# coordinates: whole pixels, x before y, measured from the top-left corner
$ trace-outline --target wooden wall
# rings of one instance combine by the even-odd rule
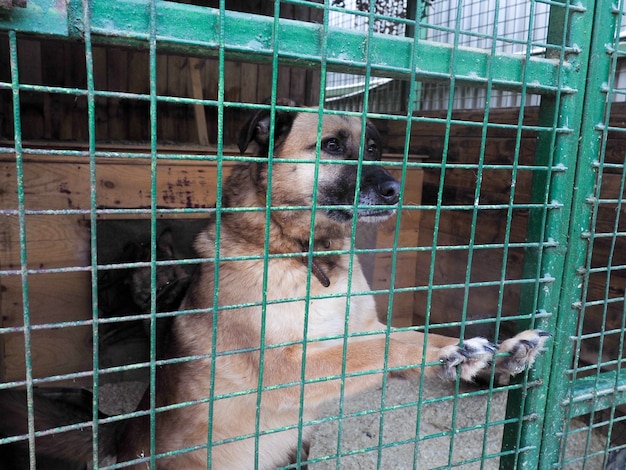
[[[467,292],[461,287],[469,273],[471,282],[496,282],[504,270],[507,280],[520,278],[524,250],[510,248],[505,261],[503,249],[474,250],[469,264],[469,249],[437,250],[433,260],[431,246],[450,247],[459,245],[505,243],[506,210],[479,211],[474,221],[472,210],[456,210],[454,206],[473,204],[477,173],[467,169],[446,169],[441,203],[446,207],[435,225],[436,213],[432,208],[404,211],[400,245],[404,247],[419,246],[419,251],[404,254],[394,284],[399,287],[418,286],[418,292],[397,295],[394,303],[404,312],[397,316],[403,324],[412,315],[414,324],[422,324],[430,314],[430,321],[442,323],[458,321],[465,304],[470,320],[495,316],[501,296],[503,316],[516,314],[519,301],[519,285],[472,288]],[[22,91],[19,98],[24,141],[59,148],[79,146],[88,140],[86,97],[66,94]],[[86,89],[85,51],[80,43],[20,38],[18,42],[20,83]],[[88,266],[89,257],[89,222],[84,216],[29,216],[28,256],[39,267]],[[27,202],[44,203],[44,208],[87,208],[87,166],[78,160],[60,160],[49,157],[32,157],[28,165]],[[144,143],[150,139],[148,103],[134,98],[96,98],[96,141],[118,147],[129,144]],[[93,48],[96,90],[148,94],[148,54],[144,51],[106,47]],[[34,275],[31,287],[36,322],[41,309],[62,312],[65,319],[84,318],[91,302],[84,294],[76,304],[65,288],[50,290],[50,281],[89,293],[89,280],[83,271],[61,275]],[[258,104],[271,93],[271,71],[268,65],[228,62],[225,69],[226,101]],[[159,103],[157,137],[162,147],[177,150],[200,141],[194,107],[186,104]],[[99,165],[100,197],[103,206],[120,207],[128,202],[129,191],[133,192],[132,204],[149,205],[148,199],[136,200],[139,168],[132,163]],[[481,126],[464,126],[463,122],[483,122],[483,111],[454,112],[447,152],[447,163],[477,163],[482,143]],[[157,58],[157,93],[162,96],[195,97],[191,78],[192,58],[160,54]],[[316,104],[319,96],[319,71],[284,67],[279,69],[278,94],[305,104]],[[426,156],[426,162],[440,163],[447,128],[443,122],[413,124],[409,154]],[[440,170],[427,168],[423,173],[413,172],[405,193],[408,204],[436,205],[442,178]],[[512,163],[515,149],[516,130],[489,129],[484,151],[486,163]],[[483,171],[481,203],[507,204],[512,189],[510,171],[491,169]],[[17,322],[22,310],[19,277],[5,277],[0,284],[0,313],[4,326]],[[17,221],[11,217],[1,220],[0,260],[3,268],[17,266],[19,254]],[[606,285],[611,298],[623,295],[626,276],[618,269],[607,276],[604,272],[592,275],[589,299],[603,299]],[[197,60],[202,98],[217,99],[218,70],[216,60]],[[3,208],[15,208],[15,167],[10,155],[3,156],[0,199]],[[376,123],[384,136],[387,152],[404,153],[404,122],[381,120]],[[606,265],[612,252],[612,265],[626,265],[621,239],[613,249],[609,239],[595,241],[593,266]],[[0,90],[0,141],[10,142],[14,136],[11,91]],[[226,108],[224,134],[226,147],[234,144],[236,134],[247,113]],[[320,22],[321,10],[302,6],[282,5],[281,17]],[[227,2],[228,9],[273,15],[273,2],[237,0]],[[512,213],[509,242],[523,242],[526,234],[527,211],[518,208]],[[626,141],[621,133],[613,133],[608,141],[607,162],[623,163]],[[192,171],[200,187],[193,197],[207,205],[211,200],[211,181],[203,181],[198,169],[174,165],[175,171]],[[519,162],[530,164],[534,156],[537,134],[527,130],[521,136]],[[515,203],[529,201],[531,172],[520,170],[515,189]],[[612,231],[617,205],[603,204],[598,214],[598,231]],[[602,189],[605,198],[620,197],[620,173],[605,172]],[[86,326],[79,342],[61,355],[44,354],[52,365],[88,346],[92,338]],[[387,288],[390,259],[376,261],[372,281],[376,288]],[[519,116],[516,109],[491,109],[489,122],[516,124]],[[0,35],[0,81],[10,81],[7,38]],[[216,109],[204,107],[209,143],[216,143]],[[168,203],[185,206],[188,189],[175,186],[181,179],[171,180],[174,197]],[[612,125],[626,127],[626,108],[622,103],[613,105]],[[608,305],[608,323],[618,329],[622,314],[619,302]],[[585,331],[598,331],[603,312],[587,316]],[[527,108],[523,121],[527,126],[537,122],[538,109]],[[14,360],[24,355],[18,348],[22,335],[15,335],[11,347]],[[492,325],[470,326],[470,333],[489,334]],[[442,119],[445,112],[420,112],[422,116]],[[380,240],[392,238],[389,225],[378,234]],[[435,289],[428,295],[425,288],[430,283],[431,264]],[[197,4],[215,6],[215,0],[195,0]],[[381,297],[379,305],[383,311],[387,301]],[[443,284],[460,286],[439,289]]]
[[[22,91],[20,95],[20,109],[22,121],[22,138],[28,141],[45,140],[85,142],[88,138],[87,97],[68,94]],[[18,42],[19,82],[26,84],[53,86],[86,90],[85,50],[82,44],[65,41],[20,38]],[[149,94],[149,59],[147,51],[95,46],[93,51],[95,90],[144,94]],[[96,97],[96,140],[100,142],[146,142],[150,140],[149,103],[144,99]],[[199,71],[199,84],[201,95],[192,87],[191,70],[192,58],[162,54],[157,55],[157,93],[161,96],[192,98],[217,99],[219,72],[216,60],[199,58],[195,63]],[[239,103],[260,103],[271,95],[272,75],[271,66],[228,61],[225,66],[225,101]],[[158,107],[157,137],[160,142],[199,143],[199,137],[193,105],[161,102]],[[278,73],[277,92],[280,97],[289,97],[303,105],[317,105],[319,95],[319,70],[280,66]],[[14,138],[11,90],[0,90],[0,140]],[[293,5],[282,5],[281,17],[321,23],[323,11],[319,9]],[[227,9],[273,16],[273,2],[236,0],[227,2]],[[225,142],[233,145],[235,137],[230,130],[238,129],[247,112],[226,107],[225,114]],[[0,34],[0,81],[11,82],[7,37]],[[217,133],[217,111],[215,107],[205,106],[204,111],[206,116],[209,141],[215,144]],[[187,2],[208,6],[217,6],[215,1]]]
[[[402,254],[397,264],[395,287],[417,287],[419,291],[399,294],[394,297],[394,324],[423,324],[428,314],[432,323],[457,322],[466,303],[469,319],[493,318],[498,310],[498,299],[502,295],[502,316],[516,315],[519,301],[519,285],[506,286],[501,294],[497,286],[462,289],[467,275],[469,250],[465,248],[446,251],[446,247],[467,246],[473,233],[475,245],[505,242],[506,210],[480,210],[473,222],[472,208],[477,172],[466,169],[446,170],[439,223],[435,224],[435,212],[430,206],[437,203],[441,174],[436,168],[408,172],[403,203],[407,205],[426,205],[421,211],[409,207],[403,211],[399,247],[420,247]],[[30,268],[85,267],[81,271],[29,275],[29,299],[33,323],[85,320],[91,316],[90,255],[89,218],[85,215],[27,215],[27,255]],[[89,169],[83,158],[31,155],[25,161],[26,209],[87,209],[89,205]],[[87,326],[45,329],[33,333],[35,376],[42,376],[90,368],[91,329]],[[159,165],[159,207],[208,207],[213,203],[216,184],[214,172],[198,162],[164,160]],[[149,206],[149,164],[140,160],[102,159],[97,164],[98,203],[100,207],[124,208]],[[475,249],[472,254],[470,281],[498,282],[504,264],[506,279],[520,279],[524,251],[511,247],[505,263],[501,249]],[[441,124],[421,124],[413,127],[410,153],[423,155],[426,163],[440,163],[445,126]],[[448,163],[476,163],[480,148],[480,130],[476,127],[457,125],[451,131]],[[22,291],[20,275],[0,278],[0,309],[3,326],[20,326],[23,312]],[[20,252],[17,218],[6,217],[0,221],[0,258],[3,269],[18,269]],[[512,189],[510,172],[503,170],[484,170],[480,203],[507,203]],[[23,334],[17,332],[3,336],[5,360],[0,374],[12,380],[24,376]],[[489,132],[485,152],[487,163],[512,163],[515,132],[498,129]],[[617,268],[608,278],[605,272],[592,275],[588,300],[603,299],[607,284],[609,297],[623,296],[625,279],[623,270]],[[1,157],[0,204],[2,209],[17,208],[15,162],[11,154]],[[613,250],[609,239],[602,239],[594,244],[594,266],[603,266],[610,262],[614,266],[625,266],[623,241],[619,238]],[[381,254],[367,264],[374,289],[389,288],[390,254]],[[391,121],[378,121],[377,126],[383,130],[389,151],[400,151],[404,142],[404,126]],[[525,240],[527,212],[519,208],[512,213],[509,243]],[[620,197],[620,174],[607,171],[603,177],[602,196],[607,199]],[[597,232],[613,231],[616,205],[603,204],[598,214]],[[620,163],[626,149],[626,139],[614,134],[607,149],[607,162]],[[531,172],[520,171],[515,188],[515,202],[529,201]],[[532,132],[523,133],[520,149],[520,163],[531,163],[537,136]],[[394,237],[394,223],[384,224],[375,237],[377,248],[390,246]],[[600,307],[589,308],[584,331],[600,331],[603,316]],[[622,315],[621,302],[608,305],[607,324],[618,331]],[[518,113],[508,110],[494,111],[490,115],[491,122],[516,122]],[[590,362],[599,351],[597,338],[586,340],[585,355]],[[493,324],[479,324],[468,327],[468,334],[490,334]],[[482,112],[455,113],[455,120],[482,121]],[[617,357],[619,341],[605,341],[604,356]],[[537,110],[529,109],[524,121],[527,126],[537,121]],[[431,262],[434,266],[432,283],[435,287],[430,298],[426,289],[430,282]],[[379,296],[379,309],[385,314],[387,297]],[[190,150],[178,145],[163,150],[170,152]],[[433,262],[431,249],[435,235],[438,248]],[[616,125],[624,125],[617,121],[622,106],[616,106]],[[515,325],[507,322],[503,327],[504,333]],[[471,210],[456,210],[463,204]],[[51,139],[51,146],[63,145]]]
[[[51,323],[88,321],[92,318],[91,279],[91,221],[88,213],[26,215],[26,252],[28,268],[38,270],[62,269],[60,272],[33,273],[28,276],[28,297],[30,321],[35,328],[31,335],[31,345],[33,374],[35,378],[90,370],[92,366],[92,330],[90,325],[44,326]],[[90,206],[89,165],[83,157],[26,154],[24,160],[25,209],[41,211],[68,210],[88,210]],[[157,171],[157,202],[160,209],[209,208],[214,204],[217,185],[216,166],[207,161],[159,160]],[[96,163],[97,206],[103,208],[140,209],[150,207],[150,161],[145,159],[103,158]],[[7,270],[16,270],[15,275],[0,276],[0,327],[23,327],[24,302],[21,275],[19,222],[16,216],[0,218],[0,267]],[[0,380],[25,380],[24,336],[21,331],[0,335]],[[0,153],[0,210],[15,210],[17,206],[17,181],[15,155]],[[137,337],[129,335],[121,345],[101,350],[100,367],[108,367],[146,359],[138,349],[146,350]],[[388,289],[391,254],[372,255],[366,265],[366,274],[376,289]],[[209,211],[194,214],[160,215],[158,222],[171,224],[184,217],[184,227],[192,227],[193,233],[176,233],[174,238],[192,240]],[[383,225],[378,238],[376,232],[359,236],[364,248],[387,247],[396,225],[392,223]],[[398,256],[400,278],[397,284],[410,285],[416,266],[416,257],[412,252]],[[412,321],[412,294],[396,296],[396,324],[407,325]],[[414,217],[407,216],[401,227],[400,240],[406,247],[417,244],[419,225]],[[98,215],[98,224],[145,221],[150,215]],[[411,170],[406,179],[412,183],[404,196],[406,201],[419,199],[421,170]],[[118,228],[113,239],[101,241],[118,249],[121,256],[125,242],[137,241]],[[97,246],[99,264],[135,260],[121,260]],[[102,376],[101,381],[122,380],[129,375]],[[82,380],[70,381],[74,384],[90,384],[89,376]],[[100,334],[105,336],[107,324],[100,326]],[[382,300],[381,308],[386,309],[386,301]]]
[[[609,298],[605,313],[603,304],[587,308],[583,324],[584,333],[612,330],[604,340],[603,359],[623,357],[623,351],[618,350],[624,303],[609,300],[624,296],[626,281],[626,240],[622,236],[615,238],[599,238],[594,241],[592,267],[612,266],[611,272],[601,271],[591,275],[587,302]],[[442,210],[439,224],[435,227],[435,210],[422,210],[419,231],[419,247],[431,247],[436,230],[438,246],[467,245],[473,232],[476,243],[503,243],[506,229],[506,210],[481,210],[472,229],[472,210]],[[497,287],[471,288],[467,296],[462,288],[435,290],[429,305],[425,291],[415,294],[414,324],[424,324],[428,304],[431,308],[431,321],[442,322],[458,321],[465,302],[470,319],[495,317],[500,293]],[[477,163],[481,148],[481,126],[451,125],[447,163]],[[442,123],[419,123],[412,126],[410,153],[426,155],[425,162],[440,163],[446,129]],[[473,205],[477,178],[476,170],[448,169],[445,174],[442,205]],[[433,284],[464,283],[468,264],[468,250],[446,252],[438,251],[435,258]],[[516,139],[516,129],[489,129],[485,146],[485,163],[508,164],[513,162]],[[481,183],[480,204],[507,204],[512,190],[510,171],[485,169]],[[500,280],[503,261],[503,250],[474,250],[470,278],[472,282]],[[626,232],[626,207],[613,202],[603,202],[597,214],[596,233]],[[614,201],[625,196],[620,189],[621,173],[620,168],[605,168],[602,176],[601,199]],[[605,158],[606,163],[623,164],[626,153],[626,137],[623,132],[612,132],[608,139]],[[405,124],[398,121],[384,121],[377,124],[386,132],[389,150],[400,152],[404,145]],[[422,204],[436,204],[440,185],[441,171],[425,168]],[[528,212],[519,208],[511,215],[510,242],[524,242]],[[525,131],[521,134],[519,164],[531,164],[535,153],[537,133]],[[521,278],[524,249],[510,249],[506,263],[506,279]],[[430,253],[421,251],[418,255],[415,286],[428,286],[432,258]],[[516,203],[528,202],[532,177],[529,171],[520,171],[517,178],[514,199]],[[520,288],[514,285],[504,287],[502,315],[517,314]],[[599,363],[600,337],[585,338],[580,345],[586,363]],[[489,122],[515,125],[518,120],[518,109],[491,109]],[[616,128],[626,128],[626,103],[613,103],[610,125]],[[453,112],[453,119],[463,122],[483,122],[483,110]],[[539,108],[528,108],[523,118],[524,125],[537,124]],[[492,327],[476,325],[468,329],[477,334],[489,334]],[[444,112],[420,112],[421,116],[444,119]],[[505,331],[514,325],[504,325]],[[615,227],[616,216],[620,223]]]

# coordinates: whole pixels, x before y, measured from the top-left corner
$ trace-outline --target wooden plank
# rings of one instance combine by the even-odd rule
[[[203,92],[201,78],[201,69],[204,68],[205,62],[195,58],[189,58],[188,65],[190,75],[192,94],[192,98],[202,100],[203,98]],[[194,111],[198,136],[198,142],[200,145],[207,146],[209,145],[209,141],[207,123],[205,113],[204,105],[194,105]]]
[[[20,83],[26,84],[42,85],[42,65],[41,42],[36,40],[20,38],[18,41],[18,45],[19,59],[18,64],[20,79]]]
[[[71,321],[88,320],[91,316],[90,281],[92,275],[88,272],[65,272],[67,273],[30,275],[28,279],[29,292],[30,320],[32,325],[37,325]],[[33,360],[33,370],[35,378],[88,370],[92,367],[91,329],[87,326],[77,327],[64,327],[33,331],[31,352]],[[0,307],[4,321],[4,326],[23,326],[22,282],[19,276],[3,277],[4,294],[0,299]],[[25,376],[24,341],[22,333],[4,334],[6,361],[5,380],[23,380]]]
[[[30,210],[61,209],[90,209],[89,167],[84,161],[71,163],[60,160],[42,159],[26,160],[24,164],[24,186],[28,189],[25,199],[26,208]],[[196,208],[211,207],[215,201],[217,185],[215,163],[207,162],[183,162],[176,160],[160,160],[157,169],[157,184],[158,206],[164,208]],[[107,159],[99,159],[96,166],[97,186],[97,203],[99,207],[140,208],[150,207],[151,181],[149,160]],[[11,162],[0,162],[0,167],[4,173],[6,191],[0,193],[0,208],[14,209],[17,207],[17,191],[15,173],[15,164]],[[227,162],[226,168],[233,166]]]
[[[26,220],[27,267],[34,269],[89,266],[89,224],[82,216],[70,215],[27,215]],[[19,223],[16,216],[5,216],[0,221],[0,233],[3,238],[0,244],[0,253],[2,257],[2,265],[4,269],[20,269]]]
[[[241,67],[241,101],[244,103],[257,103],[263,101],[263,98],[259,97],[257,93],[257,86],[259,67],[257,64],[253,64],[243,63]]]
[[[62,68],[58,66],[66,61],[64,57],[66,48],[59,41],[50,41],[41,43],[42,53],[45,58],[42,63],[42,69],[43,79],[45,83],[51,86],[63,86],[65,75]],[[44,99],[44,108],[43,112],[44,126],[43,138],[50,139],[59,138],[58,131],[61,127],[62,111],[62,106],[59,94],[47,93],[43,95]]]
[[[202,70],[202,80],[205,99],[212,100],[217,100],[218,96],[218,61],[214,59],[206,59],[204,68]],[[218,116],[217,107],[209,106],[205,110],[205,115],[207,116],[208,134],[208,138],[209,142],[217,142],[218,138]],[[244,73],[242,69],[242,74]]]
[[[319,106],[320,88],[320,72],[315,70],[307,70],[306,79],[306,90],[308,90],[307,98],[304,105],[311,106]]]
[[[308,91],[306,88],[306,69],[291,68],[290,73],[290,84],[289,97],[302,105],[306,105],[308,97],[307,96]]]
[[[128,74],[127,59],[127,51],[116,48],[110,48],[108,51],[108,65],[107,78],[108,90],[113,91],[127,91],[127,78]],[[107,101],[108,119],[107,117],[109,131],[108,138],[112,140],[128,140],[128,129],[124,104],[119,98],[108,98]]]
[[[67,72],[66,83],[73,87],[84,90],[87,86],[87,74],[85,56],[85,48],[83,44],[79,43],[66,43],[69,48],[69,53],[65,55]],[[72,140],[85,141],[89,140],[88,111],[88,100],[86,96],[80,96],[76,97],[70,97],[74,100],[68,108],[70,119],[64,119],[69,127],[67,132]]]
[[[278,70],[277,93],[277,97],[290,97],[291,85],[291,69],[284,67],[279,67]]]
[[[263,64],[258,66],[258,73],[257,94],[260,103],[267,98],[271,97],[272,83],[272,69],[270,65]]]
[[[32,325],[39,325],[63,322],[85,320],[91,318],[91,302],[90,298],[91,280],[91,272],[86,271],[82,272],[67,272],[32,274],[28,276],[30,321]],[[3,312],[5,326],[23,326],[23,314],[22,281],[19,275],[4,277],[5,296],[12,302],[3,301]]]
[[[33,372],[33,377],[38,378],[47,377],[59,374],[87,371],[92,370],[91,347],[87,346],[91,341],[92,336],[91,329],[87,326],[81,326],[47,330],[32,331],[31,336],[31,349]],[[5,335],[6,353],[6,380],[25,380],[24,340],[23,335],[18,333]],[[91,379],[71,381],[74,386],[90,384]]]
[[[203,89],[206,99],[213,100],[217,100],[218,96],[218,85],[219,81],[218,76],[218,61],[215,59],[207,59],[206,64],[202,71],[202,80],[204,85]]]
[[[175,127],[175,120],[171,110],[174,106],[169,103],[158,104],[158,114],[159,118],[157,122],[157,134],[161,140],[165,140],[176,134]],[[169,79],[170,69],[170,55],[157,55],[157,63],[159,78],[157,81],[157,91],[160,96],[170,95],[169,87],[170,87]]]
[[[175,142],[197,142],[196,136],[193,109],[190,105],[180,104],[168,104],[163,106],[167,119],[170,123],[169,128],[170,132],[160,134],[160,139]],[[168,62],[167,83],[167,95],[191,98],[192,96],[187,70],[187,58],[174,56],[169,56]]]
[[[108,62],[107,48],[103,47],[93,47],[92,53],[93,57],[94,77],[94,86],[95,90],[108,90],[107,73]],[[109,121],[107,117],[107,98],[95,97],[95,108],[96,140],[108,139],[109,130]]]
[[[143,94],[149,94],[150,90],[149,79],[149,54],[145,51],[128,51],[128,91],[132,93]],[[150,105],[145,101],[136,101],[129,106],[127,119],[128,125],[128,139],[135,141],[150,141]]]
[[[191,97],[191,92],[186,72],[188,58],[169,55],[168,60],[167,87],[167,94],[171,96],[187,97]]]
[[[230,101],[239,102],[241,99],[241,83],[240,79],[241,75],[241,68],[242,64],[240,62],[226,61],[224,64],[224,74],[225,100]]]
[[[410,287],[414,286],[416,268],[417,252],[396,252],[396,265],[395,278],[393,284],[395,288]],[[398,247],[418,247],[420,216],[420,211],[404,211],[402,215],[400,229],[398,236]],[[414,312],[414,304],[413,293],[396,293],[394,296],[392,314],[392,322],[394,326],[407,326],[412,324]],[[391,285],[390,275],[392,270],[393,253],[379,253],[375,255],[372,288],[376,290],[383,289],[389,289]],[[415,205],[421,202],[423,171],[419,169],[411,169],[407,171],[403,200],[403,204]],[[395,237],[396,219],[392,218],[380,225],[377,235],[376,248],[386,248],[393,247]],[[385,319],[389,300],[389,294],[376,295],[377,308]],[[399,179],[401,170],[393,169],[391,173]]]
[[[42,64],[41,45],[40,41],[28,39],[18,39],[18,62],[20,83],[27,84],[42,85]],[[42,136],[44,133],[44,120],[43,115],[44,101],[43,94],[34,92],[22,91],[20,94],[20,107],[22,123],[22,136],[28,138],[35,136]]]

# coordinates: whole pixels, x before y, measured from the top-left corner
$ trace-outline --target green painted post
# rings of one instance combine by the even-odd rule
[[[575,71],[569,83],[564,76],[559,88],[577,90],[572,94],[559,93],[554,97],[542,98],[541,125],[553,126],[566,132],[541,132],[537,146],[536,163],[565,170],[537,175],[533,182],[533,201],[546,203],[558,200],[562,207],[557,210],[530,211],[528,238],[539,242],[555,241],[557,246],[527,251],[524,277],[544,278],[546,282],[525,288],[522,292],[520,312],[545,311],[551,314],[549,320],[538,324],[554,334],[551,350],[541,361],[535,373],[523,378],[524,388],[512,395],[507,412],[507,418],[523,415],[524,421],[506,425],[503,448],[517,451],[502,460],[501,469],[526,468],[550,468],[558,462],[566,411],[562,406],[570,388],[570,380],[565,373],[571,366],[573,347],[570,337],[576,334],[582,283],[580,267],[587,256],[588,242],[583,235],[588,230],[591,214],[586,200],[592,194],[597,177],[591,166],[598,156],[599,142],[594,126],[602,120],[604,98],[599,92],[608,75],[608,58],[604,46],[616,30],[615,15],[610,14],[612,2],[587,0],[574,5],[552,6],[549,36],[549,42],[574,48],[569,52],[555,50],[547,53],[561,64],[568,63]],[[547,383],[537,386],[535,381],[540,375],[548,376]]]
[[[577,398],[585,389],[570,377],[566,377],[564,371],[571,369],[572,364],[573,346],[568,337],[577,335],[577,323],[582,311],[588,280],[588,271],[593,243],[590,228],[595,217],[592,203],[599,194],[600,183],[597,166],[602,163],[606,141],[611,97],[607,97],[606,86],[612,82],[611,65],[617,59],[616,52],[619,47],[619,39],[621,16],[615,9],[615,1],[600,0],[594,3],[589,2],[593,31],[589,29],[591,39],[581,127],[581,133],[577,156],[578,160],[576,179],[573,185],[575,195],[570,224],[570,248],[567,253],[562,292],[559,304],[559,321],[557,325],[561,338],[555,345],[555,354],[553,360],[553,371],[550,377],[545,429],[547,436],[563,436],[563,430],[568,428],[568,422],[575,410],[561,405]],[[541,459],[539,468],[548,468],[561,460],[565,446],[559,439],[545,439],[542,443]]]

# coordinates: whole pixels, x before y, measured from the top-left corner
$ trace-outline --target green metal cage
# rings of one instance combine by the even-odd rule
[[[326,417],[312,423],[301,420],[299,427],[318,425],[331,435],[329,443],[292,467],[391,468],[391,457],[401,455],[399,468],[546,468],[617,469],[626,459],[626,378],[622,372],[626,315],[623,202],[626,173],[622,82],[624,3],[605,0],[530,0],[524,40],[509,38],[499,14],[507,2],[494,0],[489,32],[471,30],[462,20],[468,1],[456,1],[447,27],[428,21],[439,2],[408,0],[402,15],[391,15],[377,2],[306,1],[180,3],[160,0],[29,0],[0,3],[0,161],[5,174],[1,187],[0,296],[0,391],[25,390],[29,414],[25,433],[0,435],[0,453],[17,444],[26,450],[25,468],[46,468],[37,452],[36,437],[81,428],[93,436],[93,468],[123,468],[123,464],[98,460],[99,426],[143,413],[129,410],[104,418],[99,411],[109,383],[140,371],[150,391],[155,392],[157,319],[191,312],[160,312],[158,269],[199,263],[191,254],[163,259],[157,253],[164,220],[199,220],[222,209],[211,201],[169,188],[176,202],[168,206],[160,181],[176,165],[190,165],[179,181],[204,164],[212,167],[216,176],[208,195],[219,198],[223,176],[233,162],[256,159],[233,151],[233,129],[268,96],[271,109],[282,109],[276,100],[300,90],[305,102],[325,112],[372,118],[385,135],[388,167],[400,177],[404,195],[393,227],[363,245],[354,220],[351,255],[387,259],[384,281],[374,260],[372,288],[387,324],[424,332],[455,331],[461,338],[480,333],[502,339],[529,326],[551,332],[553,337],[533,368],[508,384],[499,384],[493,374],[486,385],[469,388],[457,383],[430,397],[424,378],[399,400],[389,380],[366,405],[351,407],[343,396]],[[86,420],[51,429],[36,429],[36,394],[47,387],[73,385],[89,389]],[[148,269],[147,311],[104,316],[103,277],[134,268]],[[147,324],[147,353],[138,360],[110,363],[100,347],[112,325]],[[102,250],[105,243],[113,245],[128,225],[106,225],[111,220],[141,220],[148,253],[141,259],[118,259]],[[175,74],[164,80],[164,60],[190,67],[208,60],[201,87],[213,87],[207,96],[172,92]],[[344,111],[326,100],[327,78],[332,72],[358,76],[358,110]],[[135,205],[118,202],[117,188],[104,177],[134,166],[145,168],[146,191]],[[83,299],[69,316],[44,315],[51,278],[73,291],[83,289]],[[202,139],[202,124],[185,142],[176,118],[190,124],[208,117],[210,130],[203,147],[189,146],[189,140]],[[447,106],[441,111],[422,110],[425,94],[432,83],[444,87]],[[480,89],[485,101],[480,109],[456,110],[455,99],[467,89]],[[57,159],[69,162],[83,193],[68,189]],[[531,33],[540,7],[550,15],[545,39]],[[346,15],[365,25],[364,29],[330,25],[331,14]],[[504,110],[496,107],[497,93],[512,93],[521,105]],[[72,245],[76,258],[55,260],[53,242]],[[80,52],[55,65],[54,51],[68,44]],[[74,241],[54,233],[69,222],[82,228]],[[137,133],[114,134],[115,122],[142,123]],[[52,55],[44,75],[33,76],[33,50],[41,61]],[[374,26],[383,22],[402,26],[403,35],[378,33]],[[426,426],[427,412],[445,409],[439,429]],[[397,439],[391,431],[398,420],[408,420],[409,434]],[[464,47],[463,37],[481,38],[491,45],[487,48]],[[138,86],[118,86],[117,75],[137,76]],[[430,41],[432,31],[450,34],[453,42]],[[222,444],[207,436],[207,468],[211,468],[211,447]],[[476,406],[479,418],[467,423],[462,416]],[[408,223],[420,235],[408,241],[403,234]],[[391,98],[383,93],[388,83],[398,84]],[[146,467],[155,468],[158,457],[144,457]],[[519,52],[501,52],[501,44],[515,45]],[[127,186],[141,184],[129,169]],[[253,83],[243,80],[251,70],[259,71]],[[242,86],[236,94],[230,89],[235,76]],[[119,57],[124,69],[106,69]],[[44,129],[64,121],[66,131]],[[158,413],[152,392],[150,419]],[[409,281],[404,278],[407,258],[411,260]],[[412,309],[398,321],[399,307]],[[423,449],[433,444],[435,457]],[[393,106],[376,106],[393,98]],[[352,441],[357,433],[369,439]]]

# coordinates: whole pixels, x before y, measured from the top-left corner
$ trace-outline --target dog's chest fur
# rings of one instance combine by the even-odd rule
[[[285,258],[271,258],[266,262],[262,259],[227,261],[220,264],[218,285],[218,304],[222,306],[247,305],[251,307],[225,310],[218,315],[225,322],[244,326],[246,332],[254,331],[259,335],[264,326],[264,344],[288,342],[302,339],[306,331],[307,339],[342,336],[346,331],[346,318],[348,318],[350,331],[363,331],[372,320],[368,316],[374,310],[373,299],[369,296],[361,294],[369,289],[356,256],[342,255],[333,255],[331,262],[326,262],[323,257],[314,257],[315,262],[331,283],[325,288],[318,278],[308,270],[308,260],[300,256]],[[255,256],[250,253],[243,253],[238,243],[229,240],[221,244],[220,257]],[[201,256],[213,257],[215,244],[210,230],[200,238],[196,248],[202,249]],[[214,267],[209,264],[203,271],[204,294],[213,291],[214,284],[212,279]],[[233,284],[245,287],[236,291],[219,287]],[[251,347],[257,347],[261,337],[255,334],[252,342]],[[228,229],[224,226],[220,237],[229,238]],[[212,307],[213,298],[205,297],[206,307]],[[344,250],[349,247],[339,246],[334,250]],[[351,268],[352,272],[351,279],[346,275]]]

